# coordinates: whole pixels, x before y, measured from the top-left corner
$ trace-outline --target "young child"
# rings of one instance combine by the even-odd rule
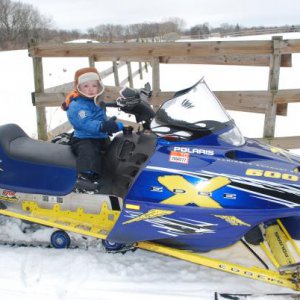
[[[123,129],[123,124],[114,117],[108,119],[106,114],[105,107],[99,97],[104,91],[104,87],[97,69],[92,67],[89,67],[80,69],[75,72],[74,85],[75,90],[68,95],[62,107],[67,113],[68,120],[72,125],[74,129],[74,133],[71,142],[71,147],[77,158],[77,170],[78,174],[77,187],[87,190],[93,190],[99,188],[99,180],[102,174],[102,154],[107,148],[110,142],[109,135],[117,132]]]

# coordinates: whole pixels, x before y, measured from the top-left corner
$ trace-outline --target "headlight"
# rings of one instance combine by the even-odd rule
[[[232,145],[236,146],[240,146],[244,144],[245,142],[245,140],[243,136],[237,127],[234,127],[234,128],[220,135],[219,138],[220,139],[225,142]]]

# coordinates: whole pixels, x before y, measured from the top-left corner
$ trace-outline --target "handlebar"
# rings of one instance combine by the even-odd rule
[[[105,107],[111,107],[118,108],[119,107],[116,101],[116,100],[111,101],[113,102],[109,102],[105,103]]]
[[[149,82],[141,89],[136,89],[125,87],[120,91],[120,97],[115,100],[111,102],[105,103],[106,107],[118,108],[126,113],[132,114],[136,117],[136,122],[145,122],[149,125],[151,121],[155,114],[150,104],[149,103],[149,99],[152,95],[151,88]]]

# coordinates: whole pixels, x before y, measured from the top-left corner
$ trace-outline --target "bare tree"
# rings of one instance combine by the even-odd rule
[[[0,40],[1,44],[13,44],[26,45],[26,44],[30,37],[38,38],[41,37],[45,30],[51,27],[51,20],[44,17],[40,14],[38,10],[31,5],[18,2],[13,2],[9,0],[0,0]]]
[[[191,37],[194,38],[200,39],[207,38],[209,36],[210,32],[209,23],[204,23],[202,24],[201,24],[194,26],[190,29]]]
[[[182,19],[177,17],[171,17],[164,21],[170,24],[172,24],[170,29],[174,32],[179,33],[183,31],[186,26],[186,24],[185,20]]]
[[[131,39],[139,41],[151,40],[153,41],[158,39],[162,40],[163,36],[167,34],[172,37],[180,35],[181,31],[185,25],[184,19],[176,18],[171,18],[162,23],[150,23],[146,22],[126,25],[115,25],[111,24],[99,25],[97,27],[88,29],[88,33],[92,36],[90,37],[96,38],[101,41],[109,42],[118,41],[127,41]]]

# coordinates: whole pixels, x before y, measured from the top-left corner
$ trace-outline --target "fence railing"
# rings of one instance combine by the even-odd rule
[[[214,41],[167,43],[114,43],[102,44],[98,43],[82,44],[70,44],[42,45],[31,43],[29,47],[29,53],[33,59],[35,83],[34,102],[37,108],[38,138],[47,139],[45,111],[45,106],[59,106],[63,101],[66,94],[70,90],[70,84],[63,85],[44,91],[43,82],[42,57],[90,57],[90,65],[98,61],[111,61],[113,66],[106,74],[114,73],[115,81],[115,86],[106,87],[105,102],[114,99],[118,96],[119,86],[125,83],[118,80],[117,65],[127,64],[128,74],[142,75],[142,69],[147,68],[147,64],[142,68],[142,62],[149,62],[152,68],[152,81],[153,95],[150,102],[156,107],[173,95],[175,91],[160,91],[160,64],[212,64],[250,66],[265,66],[269,67],[268,85],[264,91],[214,91],[226,109],[250,112],[263,113],[265,117],[263,137],[267,143],[285,148],[300,148],[300,136],[281,138],[274,137],[276,115],[286,115],[288,103],[300,102],[300,89],[291,89],[279,90],[280,67],[292,67],[292,53],[300,53],[300,40],[296,39],[283,40],[282,37],[273,37],[273,40],[233,41]],[[132,74],[130,62],[139,62],[139,69]],[[128,82],[133,86],[132,77],[128,76]]]

